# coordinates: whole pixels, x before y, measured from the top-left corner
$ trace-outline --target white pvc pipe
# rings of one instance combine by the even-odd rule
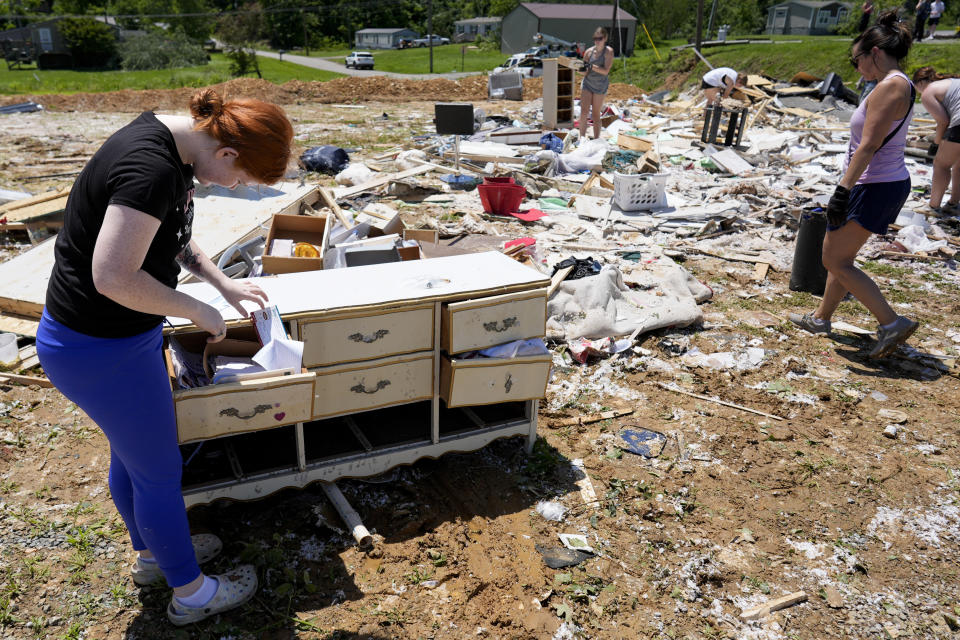
[[[356,541],[361,548],[367,548],[372,546],[372,536],[363,524],[358,513],[352,507],[334,482],[322,482],[320,483],[328,498],[331,502],[346,525],[347,525]]]

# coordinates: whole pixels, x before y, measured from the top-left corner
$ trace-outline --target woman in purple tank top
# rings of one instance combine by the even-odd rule
[[[900,67],[900,61],[906,56],[913,41],[909,26],[900,21],[895,10],[880,14],[876,24],[855,39],[851,51],[851,63],[865,79],[879,82],[851,119],[851,137],[843,174],[827,207],[828,226],[823,245],[823,263],[828,272],[826,288],[820,304],[813,313],[791,315],[790,320],[811,333],[829,333],[831,316],[849,291],[877,318],[879,325],[877,343],[869,354],[871,358],[886,357],[908,339],[919,326],[917,322],[894,312],[874,281],[854,264],[855,256],[872,234],[885,234],[888,226],[895,220],[910,193],[910,178],[904,162],[904,151],[907,128],[915,99],[913,86]]]

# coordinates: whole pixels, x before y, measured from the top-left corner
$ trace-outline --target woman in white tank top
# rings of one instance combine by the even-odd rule
[[[922,103],[937,124],[933,143],[930,152],[933,156],[933,175],[929,205],[931,213],[942,215],[960,215],[960,151],[960,78],[950,78],[939,74],[931,67],[923,67],[914,73],[914,82],[918,90],[922,92]],[[941,203],[948,186],[952,184],[951,197],[945,204]]]

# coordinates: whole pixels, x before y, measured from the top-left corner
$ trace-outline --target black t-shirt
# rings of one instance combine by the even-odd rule
[[[75,182],[67,201],[63,226],[55,242],[55,262],[47,289],[46,310],[52,318],[74,330],[91,336],[113,338],[133,336],[150,330],[162,321],[162,317],[129,309],[100,294],[95,288],[92,276],[92,260],[95,244],[109,204],[128,206],[159,219],[161,223],[144,259],[142,270],[174,289],[181,269],[175,258],[190,241],[193,216],[193,169],[182,163],[171,131],[150,112],[144,112],[135,120],[112,135],[92,157]]]

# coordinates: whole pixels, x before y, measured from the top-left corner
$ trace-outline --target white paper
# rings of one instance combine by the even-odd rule
[[[304,342],[282,338],[272,340],[259,350],[253,357],[253,361],[260,365],[264,370],[271,371],[281,369],[292,369],[300,372]]]

